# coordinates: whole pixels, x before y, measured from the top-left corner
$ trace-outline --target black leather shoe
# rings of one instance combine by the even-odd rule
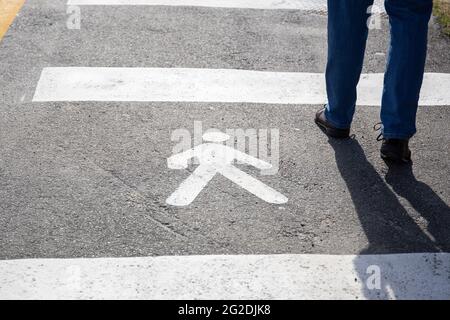
[[[404,139],[383,139],[383,141],[380,152],[382,159],[399,163],[411,163],[411,152],[408,145],[409,141],[408,139],[402,140]]]
[[[315,123],[329,136],[334,138],[341,139],[349,138],[350,133],[350,129],[343,129],[337,128],[331,125],[327,120],[324,113],[325,109],[324,107],[323,109],[322,109],[316,113],[315,119]]]

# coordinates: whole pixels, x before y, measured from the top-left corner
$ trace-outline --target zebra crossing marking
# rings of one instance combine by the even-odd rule
[[[320,73],[274,72],[224,69],[153,68],[59,67],[55,68],[44,68],[40,78],[33,98],[33,102],[66,101],[126,101],[147,102],[151,101],[160,102],[216,102],[239,103],[294,104],[323,104],[327,101],[324,75]],[[420,105],[450,105],[450,74],[436,73],[427,73],[424,78],[424,82],[421,94]],[[358,105],[380,106],[384,74],[378,73],[372,74],[363,74],[358,88]]]
[[[327,0],[285,0],[281,1],[277,0],[68,0],[68,5],[103,5],[105,6],[120,5],[160,6],[180,6],[203,7],[230,8],[250,9],[287,10],[299,10],[308,11],[327,12]],[[378,8],[384,8],[382,0],[376,0],[375,3]]]
[[[370,255],[320,255],[314,254],[202,256],[176,256],[120,258],[54,259],[33,259],[0,261],[0,299],[207,299],[223,299],[227,300],[248,299],[448,299],[450,292],[448,281],[450,274],[450,254],[446,253]]]

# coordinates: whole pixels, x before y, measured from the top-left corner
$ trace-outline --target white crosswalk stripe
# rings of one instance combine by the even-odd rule
[[[29,299],[288,299],[361,299],[369,297],[375,299],[447,299],[450,295],[448,280],[450,265],[450,254],[396,254],[394,255],[335,256],[327,255],[270,255],[206,256],[78,259],[45,259],[0,261],[0,297],[8,299],[24,298]],[[380,276],[380,280],[374,280],[373,276]]]
[[[327,0],[254,0],[69,0],[67,5],[132,5],[161,6],[195,6],[206,7],[229,8],[262,9],[278,10],[282,9],[301,10],[308,11],[327,12]],[[376,0],[375,5],[380,9],[384,8],[382,0]]]
[[[269,72],[223,69],[143,68],[90,68],[63,67],[61,68],[44,68],[32,101],[38,102],[47,101],[154,101],[207,102],[236,102],[286,104],[322,104],[326,102],[326,93],[324,75],[316,73]],[[450,74],[428,73],[425,77],[420,103],[422,105],[445,105],[450,104]],[[359,105],[378,106],[381,101],[383,74],[363,74],[359,85],[358,100]]]

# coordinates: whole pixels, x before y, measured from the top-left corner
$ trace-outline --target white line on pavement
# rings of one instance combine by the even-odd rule
[[[150,68],[58,67],[58,68],[44,68],[37,86],[33,101],[130,101],[213,102],[236,102],[283,104],[322,104],[326,102],[326,95],[324,75],[319,73],[274,72],[225,69]],[[420,99],[420,105],[450,105],[450,74],[432,73],[426,73]],[[358,105],[380,106],[383,81],[383,74],[363,74],[358,89]]]
[[[286,0],[282,1],[276,0],[69,0],[67,5],[143,5],[154,6],[158,5],[165,6],[194,6],[211,7],[234,8],[266,9],[285,9],[308,10],[326,11],[327,5],[327,0]]]
[[[161,257],[76,259],[41,259],[0,261],[0,299],[7,299],[199,299],[395,299],[448,299],[450,295],[450,254],[429,254],[364,255],[360,256],[302,255],[179,256]]]

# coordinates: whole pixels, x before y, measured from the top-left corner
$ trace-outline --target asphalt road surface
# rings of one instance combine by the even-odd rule
[[[18,270],[29,268],[46,279],[51,272],[75,265],[93,282],[102,278],[101,269],[111,267],[110,282],[117,281],[115,289],[77,287],[75,291],[58,291],[61,297],[118,297],[111,293],[128,281],[124,275],[114,281],[115,258],[132,258],[120,263],[155,267],[152,274],[140,275],[149,282],[158,277],[158,271],[173,266],[180,285],[161,296],[131,290],[125,297],[239,297],[425,298],[450,297],[450,168],[449,146],[450,100],[445,93],[450,87],[450,39],[442,34],[432,19],[426,72],[430,74],[426,95],[443,102],[438,105],[421,105],[418,114],[418,134],[412,139],[413,167],[388,166],[379,157],[379,147],[373,127],[379,120],[379,105],[359,105],[352,130],[354,138],[344,141],[329,140],[311,120],[321,103],[302,102],[302,96],[291,101],[264,101],[272,89],[289,92],[284,85],[260,79],[260,75],[323,74],[326,60],[326,10],[240,7],[226,8],[189,5],[90,5],[97,1],[86,1],[80,8],[80,27],[73,29],[72,10],[65,1],[28,0],[0,43],[0,260],[0,297],[50,297],[56,283],[40,290],[40,284],[30,284]],[[178,142],[173,139],[174,132],[188,132],[194,146],[194,126],[201,122],[202,129],[254,129],[258,134],[270,129],[279,131],[277,173],[265,176],[249,165],[234,165],[287,198],[287,203],[269,203],[218,173],[189,205],[173,206],[166,200],[198,166],[194,164],[183,170],[170,169],[167,162]],[[270,267],[275,262],[284,275],[294,274],[295,259],[306,259],[308,269],[326,265],[322,273],[352,280],[360,273],[356,262],[368,255],[373,263],[393,267],[383,278],[392,288],[372,293],[356,288],[345,293],[345,281],[330,286],[330,292],[316,293],[320,281],[309,274],[312,284],[299,288],[287,282],[272,288],[275,278],[255,292],[213,290],[235,276],[224,264],[246,273],[240,281],[253,283],[256,270],[249,267],[259,257]],[[381,28],[370,31],[364,74],[383,73],[388,43],[388,19],[380,16]],[[190,265],[197,278],[205,271],[189,259],[209,259],[220,280],[202,281],[192,291],[182,293],[182,264]],[[263,71],[250,80],[243,80],[229,90],[240,93],[237,101],[218,96],[231,70]],[[226,71],[215,77],[177,74],[169,79],[167,69]],[[121,75],[99,76],[96,68],[130,68],[130,75]],[[158,88],[144,73],[156,69],[159,77],[168,81]],[[253,80],[268,85],[255,98]],[[49,67],[60,71],[60,78],[44,77]],[[152,284],[152,292],[163,290],[166,284]],[[394,277],[409,272],[408,283]],[[170,97],[154,98],[160,91],[162,96],[170,89]],[[86,92],[103,97],[98,99],[83,96]],[[319,257],[333,257],[338,260],[318,261]],[[12,290],[12,282],[23,289]],[[185,98],[194,91],[202,94]],[[319,101],[324,94],[315,92]],[[283,284],[292,289],[283,292]]]

